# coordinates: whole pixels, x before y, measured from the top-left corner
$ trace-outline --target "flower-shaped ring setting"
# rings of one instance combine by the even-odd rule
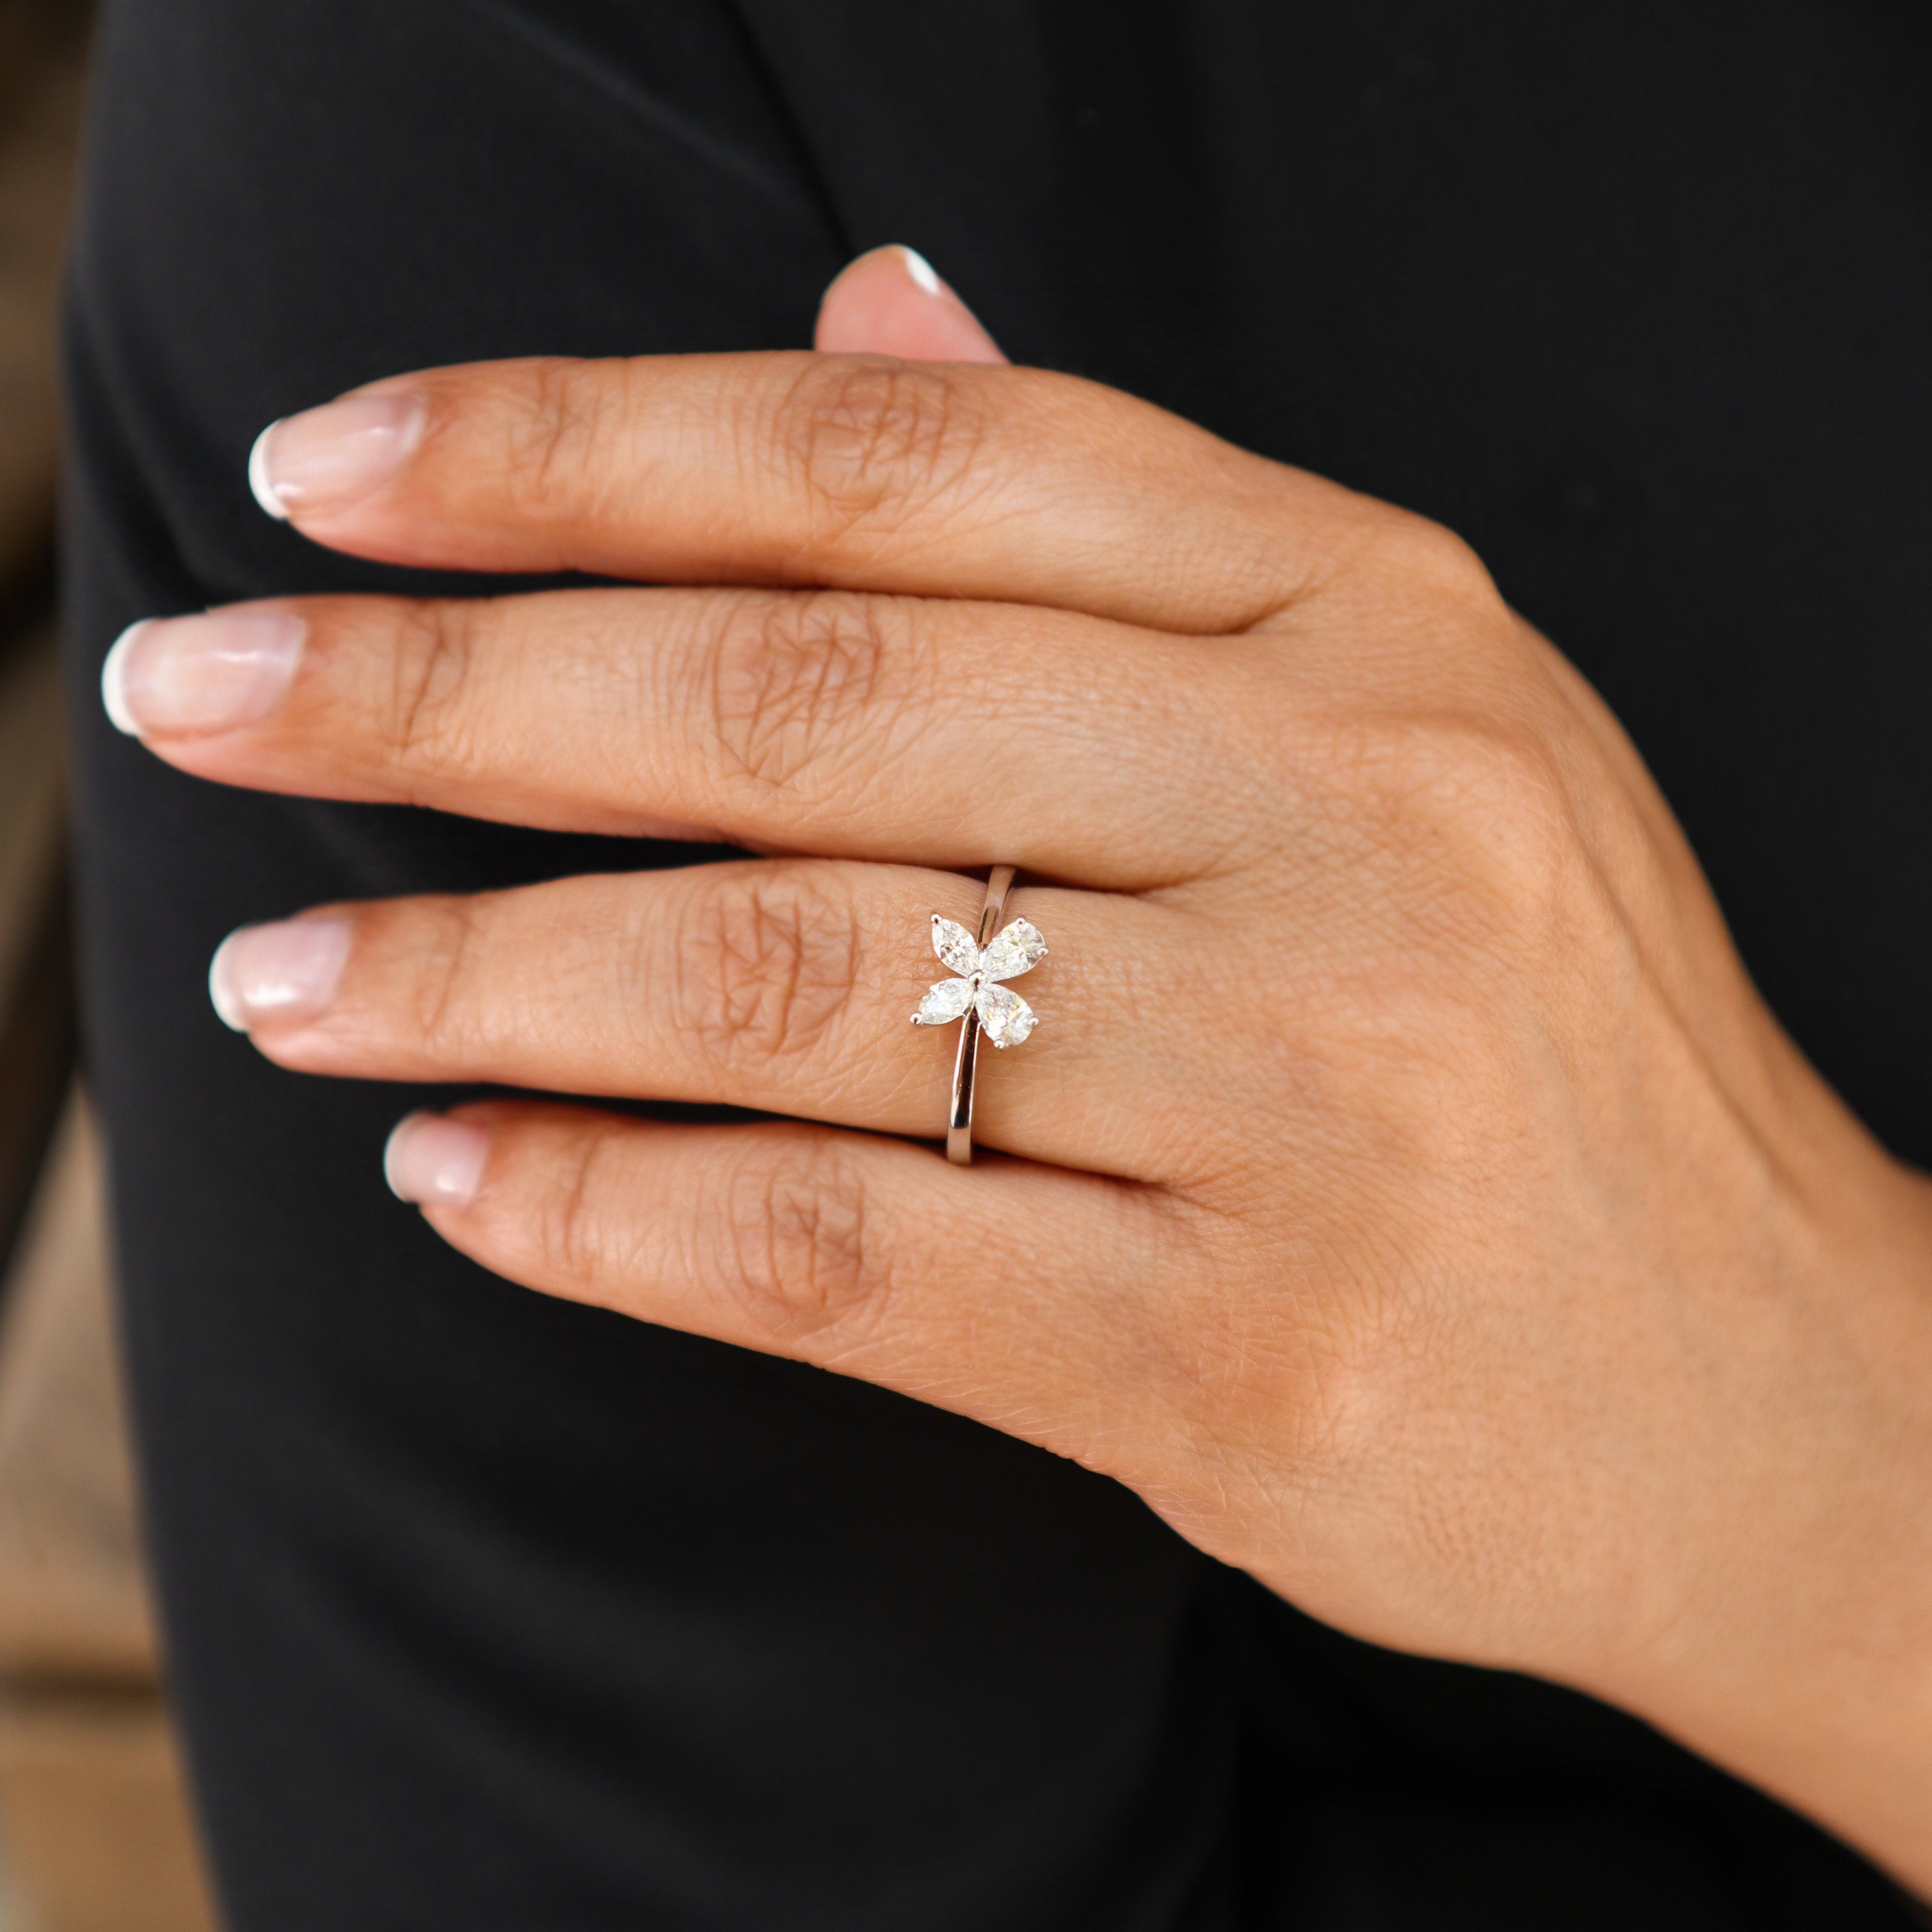
[[[973,1102],[979,1037],[982,1033],[998,1050],[1018,1044],[1030,1035],[1039,1020],[1029,1004],[1004,983],[1029,971],[1048,955],[1046,941],[1037,928],[1023,918],[1003,926],[1005,904],[1016,872],[1011,866],[993,869],[976,937],[957,922],[935,913],[932,916],[932,943],[936,956],[958,976],[933,984],[911,1017],[914,1025],[935,1026],[964,1022],[956,1064],[946,1154],[956,1164],[970,1164]]]

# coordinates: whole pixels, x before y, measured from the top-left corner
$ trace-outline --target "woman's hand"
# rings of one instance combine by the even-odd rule
[[[1374,1641],[1550,1676],[1645,1714],[1932,1886],[1932,1204],[1814,1076],[1756,998],[1672,816],[1604,706],[1439,527],[1236,449],[1144,404],[1065,376],[1000,368],[965,311],[882,254],[834,290],[820,343],[969,357],[945,366],[807,353],[474,366],[398,379],[278,427],[258,453],[257,485],[318,543],[409,565],[600,573],[680,588],[586,589],[482,602],[295,598],[142,628],[116,650],[107,684],[116,716],[181,769],[228,783],[613,833],[704,827],[769,857],[482,896],[332,908],[231,938],[213,976],[221,1012],[282,1065],[313,1072],[735,1103],[792,1118],[768,1126],[677,1127],[545,1102],[484,1105],[404,1124],[390,1172],[448,1241],[516,1281],[892,1385],[1070,1455],[1130,1485],[1185,1535],[1322,1616]],[[906,1024],[936,968],[928,915],[974,922],[994,862],[1023,868],[1016,906],[1053,946],[1024,988],[1042,1024],[1022,1049],[982,1058],[977,1138],[1007,1156],[959,1170],[916,1141],[943,1128],[953,1036]]]

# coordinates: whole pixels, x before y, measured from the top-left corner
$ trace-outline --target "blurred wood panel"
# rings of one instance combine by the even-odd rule
[[[20,100],[34,87],[40,67],[50,58],[72,58],[82,46],[91,23],[92,9],[87,0],[0,0],[0,122],[10,122]]]
[[[0,661],[0,1007],[9,1003],[34,939],[40,910],[59,865],[64,765],[64,730],[54,628],[46,620]]]
[[[60,276],[75,166],[83,85],[81,44],[88,10],[74,0],[0,0],[0,1266],[10,1251],[71,1066],[75,1046],[70,938],[62,870],[61,726],[51,622],[22,623],[47,602],[60,432],[56,334]]]
[[[10,1251],[73,1065],[76,1043],[72,959],[63,864],[63,728],[53,629],[50,622],[0,662],[0,1266]]]
[[[0,1834],[31,1932],[214,1932],[214,1916],[188,1811],[176,1741],[158,1697],[68,1697],[0,1700]]]
[[[43,564],[51,539],[59,430],[56,347],[58,291],[83,93],[82,65],[71,56],[32,61],[0,130],[0,593],[10,592]]]
[[[0,1311],[0,1682],[152,1686],[158,1660],[138,1533],[131,1454],[119,1376],[100,1151],[86,1108],[77,1097],[70,1104]]]
[[[138,1526],[135,1481],[118,1358],[101,1154],[86,1106],[76,1094],[67,1110],[19,1257],[0,1302],[0,1852],[34,1932],[214,1932],[216,1924],[178,1746],[158,1681],[158,1648]]]

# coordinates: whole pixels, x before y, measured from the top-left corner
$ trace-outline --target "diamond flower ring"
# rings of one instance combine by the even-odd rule
[[[1024,1000],[1002,982],[1022,975],[1047,956],[1048,948],[1039,929],[1022,918],[999,929],[1016,868],[1002,865],[992,871],[976,938],[961,926],[934,913],[931,921],[934,953],[958,977],[931,986],[911,1018],[915,1025],[940,1025],[963,1019],[954,1073],[946,1142],[947,1158],[958,1165],[971,1163],[971,1127],[978,1038],[981,1032],[1000,1050],[1025,1040],[1037,1024],[1036,1016]]]

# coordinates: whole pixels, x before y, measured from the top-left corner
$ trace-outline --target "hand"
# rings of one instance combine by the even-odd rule
[[[544,1102],[492,1104],[406,1123],[391,1144],[392,1178],[464,1253],[528,1286],[869,1378],[981,1419],[1118,1477],[1197,1544],[1364,1638],[1561,1679],[1640,1712],[1932,1886],[1932,1204],[1810,1072],[1754,994],[1691,854],[1629,742],[1580,676],[1504,604],[1475,557],[1439,527],[1227,446],[1149,406],[1065,376],[1004,368],[965,311],[888,254],[866,259],[829,297],[820,346],[963,356],[946,366],[806,353],[490,365],[401,377],[278,428],[259,452],[258,483],[309,538],[357,555],[430,567],[596,572],[672,587],[580,589],[483,602],[290,598],[138,629],[110,664],[110,708],[173,764],[226,783],[614,833],[704,826],[767,856],[686,870],[327,909],[231,938],[214,975],[223,1013],[280,1064],[310,1072],[739,1103],[790,1124],[678,1128]],[[942,1126],[953,1038],[906,1024],[929,982],[928,914],[975,922],[987,865],[1022,868],[1016,906],[1053,947],[1024,989],[1042,1024],[1020,1050],[982,1057],[977,1139],[1008,1157],[958,1170],[913,1140]]]

